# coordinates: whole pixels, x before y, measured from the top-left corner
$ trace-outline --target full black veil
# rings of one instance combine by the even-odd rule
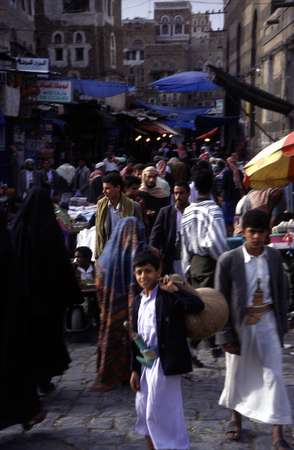
[[[27,323],[24,313],[23,303],[21,300],[21,291],[19,288],[19,271],[16,256],[12,242],[11,235],[6,226],[6,213],[0,205],[0,264],[1,284],[0,307],[0,430],[8,426],[19,423],[23,423],[30,419],[39,413],[41,407],[37,393],[37,386],[30,367],[27,364],[28,350],[27,339],[28,334]]]
[[[12,232],[21,273],[19,282],[21,287],[22,297],[26,310],[26,315],[28,323],[30,348],[30,364],[39,383],[47,382],[53,376],[62,374],[67,368],[70,360],[64,341],[64,317],[67,306],[82,302],[81,294],[66,249],[62,233],[55,217],[53,205],[47,190],[35,187],[29,194],[19,212],[13,225]]]

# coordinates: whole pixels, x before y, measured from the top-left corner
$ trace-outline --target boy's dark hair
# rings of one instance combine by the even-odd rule
[[[213,174],[211,170],[203,169],[199,169],[195,174],[193,179],[196,188],[200,194],[208,194],[211,192],[213,185]]]
[[[138,253],[134,259],[133,264],[133,268],[142,267],[148,264],[149,264],[155,268],[157,271],[160,267],[161,261],[159,255],[152,250],[151,249],[147,249],[143,251]]]
[[[83,257],[92,259],[92,250],[88,247],[84,246],[80,246],[75,249],[75,253],[77,252]]]
[[[249,210],[245,213],[242,219],[242,227],[243,231],[246,228],[251,228],[263,230],[269,230],[269,223],[270,219],[268,214],[261,210],[257,208]]]
[[[124,184],[123,179],[119,172],[115,171],[111,172],[110,172],[103,177],[102,180],[103,183],[108,183],[114,186],[115,187],[119,186],[122,188]]]
[[[124,180],[124,185],[126,189],[127,189],[134,185],[141,185],[141,181],[138,177],[131,175],[130,176],[126,176]]]
[[[182,187],[187,191],[185,192],[190,193],[190,187],[188,183],[186,182],[178,181],[180,182],[175,182],[174,187]]]

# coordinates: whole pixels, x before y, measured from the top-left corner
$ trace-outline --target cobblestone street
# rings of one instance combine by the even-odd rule
[[[100,394],[89,391],[95,376],[95,339],[84,334],[69,337],[72,360],[71,367],[64,376],[57,380],[57,388],[48,398],[45,404],[48,414],[44,422],[24,435],[18,425],[0,432],[0,450],[145,450],[144,441],[132,432],[135,420],[134,397],[128,386],[109,393]],[[202,349],[199,357],[205,364],[205,368],[197,369],[184,379],[184,400],[185,412],[191,440],[191,450],[271,450],[270,427],[244,420],[244,432],[241,443],[229,443],[225,441],[224,432],[225,421],[228,416],[227,411],[217,405],[219,395],[223,384],[224,368],[224,357],[214,361],[208,350]],[[294,406],[294,377],[293,373],[294,351],[294,333],[287,338],[288,347],[285,351],[284,371],[292,404]],[[291,430],[287,429],[287,437],[293,442]]]

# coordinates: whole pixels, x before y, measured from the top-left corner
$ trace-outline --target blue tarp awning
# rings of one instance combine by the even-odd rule
[[[2,111],[1,110],[0,108],[0,127],[3,127],[5,124],[5,118]]]
[[[108,97],[112,97],[124,93],[130,92],[134,90],[134,87],[130,86],[126,83],[101,81],[91,80],[73,79],[72,81],[73,89],[81,94],[90,97],[101,98]]]
[[[163,92],[177,93],[194,92],[203,92],[214,91],[220,89],[220,86],[212,82],[209,78],[208,73],[199,71],[188,71],[179,73],[166,77],[160,79],[152,83],[151,86]]]
[[[178,108],[165,106],[146,103],[137,101],[135,106],[141,107],[159,113],[165,117],[164,123],[165,123],[172,128],[183,128],[195,130],[195,120],[198,115],[204,115],[208,113],[209,109],[204,107],[192,108]]]

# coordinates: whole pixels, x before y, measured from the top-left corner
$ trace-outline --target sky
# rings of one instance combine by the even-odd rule
[[[140,17],[153,18],[154,6],[155,1],[172,1],[170,0],[122,0],[122,12],[123,18],[129,18]],[[222,10],[223,6],[223,0],[203,0],[195,1],[193,0],[191,1],[194,12],[204,12],[208,10],[210,11],[214,9],[215,11]],[[218,14],[216,15],[211,15],[212,25],[213,29],[222,28],[223,26],[223,14]]]

